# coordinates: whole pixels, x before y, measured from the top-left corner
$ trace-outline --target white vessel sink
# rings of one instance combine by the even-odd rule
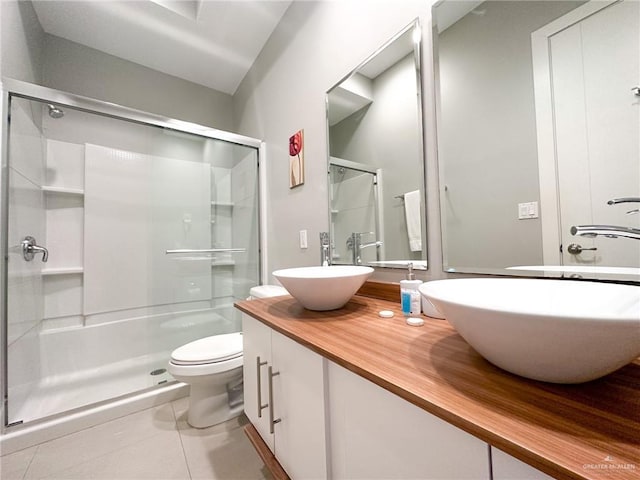
[[[373,268],[362,266],[319,266],[317,267],[307,267],[293,268],[274,271],[273,275],[297,301],[309,310],[322,311],[338,309],[345,305],[373,272]]]
[[[581,383],[601,377],[629,363],[640,355],[640,286],[565,280],[484,278],[431,281],[420,286],[421,293],[434,303],[463,338],[484,358],[507,371],[532,379],[556,383]]]

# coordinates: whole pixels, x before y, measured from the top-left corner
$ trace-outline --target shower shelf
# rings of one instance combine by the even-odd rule
[[[83,189],[72,188],[52,186],[42,186],[41,188],[43,192],[48,193],[56,194],[73,195],[78,195],[82,196],[85,193]]]
[[[211,204],[213,206],[227,207],[232,208],[234,207],[234,203],[232,202],[224,202],[212,201]]]
[[[83,274],[83,267],[66,267],[64,268],[52,268],[44,269],[40,272],[44,276],[62,275],[77,274]]]

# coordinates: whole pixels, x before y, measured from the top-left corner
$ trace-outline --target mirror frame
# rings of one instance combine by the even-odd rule
[[[327,157],[326,162],[328,191],[327,192],[327,204],[329,223],[328,229],[330,240],[334,234],[331,219],[330,169],[331,165],[331,158],[329,112],[330,107],[329,94],[346,81],[357,73],[368,63],[399,38],[411,31],[413,32],[413,56],[416,80],[416,98],[417,116],[420,122],[418,129],[419,133],[418,152],[421,184],[421,202],[423,209],[421,220],[422,252],[422,257],[419,263],[414,263],[413,270],[429,270],[428,257],[427,201],[427,184],[425,158],[425,123],[423,103],[422,52],[422,40],[423,34],[420,18],[416,18],[367,57],[329,89],[325,95],[325,116]],[[379,268],[400,269],[405,270],[411,261],[394,261],[390,259],[378,261],[374,264],[364,263],[368,266]]]

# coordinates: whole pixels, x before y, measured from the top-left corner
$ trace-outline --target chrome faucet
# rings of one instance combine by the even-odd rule
[[[610,225],[583,225],[579,226],[572,226],[570,230],[571,234],[574,235],[589,237],[603,236],[610,238],[624,237],[633,239],[640,240],[640,229],[636,228]],[[607,202],[608,205],[614,205],[622,203],[640,203],[640,197],[622,197],[612,199]],[[640,210],[634,209],[625,213],[630,214],[634,214],[639,212]]]
[[[329,233],[327,232],[320,232],[321,257],[321,266],[331,266],[331,249]]]
[[[613,205],[621,203],[640,203],[640,197],[621,197],[623,198],[618,198],[609,200],[607,203],[609,205]],[[627,215],[637,214],[640,213],[640,209],[636,208],[626,212]]]
[[[572,226],[570,230],[571,234],[574,235],[589,237],[603,236],[610,238],[625,237],[640,240],[640,229],[629,227],[606,225],[583,225],[581,226]]]
[[[609,205],[613,205],[621,203],[640,203],[640,197],[621,197],[623,198],[618,198],[609,200],[607,203]]]
[[[362,232],[358,233],[352,233],[350,238],[347,241],[347,246],[352,249],[352,261],[354,265],[362,265],[361,253],[364,248],[375,247],[379,247],[383,245],[383,241],[375,241],[368,243],[362,243],[362,235],[373,234],[373,232]]]

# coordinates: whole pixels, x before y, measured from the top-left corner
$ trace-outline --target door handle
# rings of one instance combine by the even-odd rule
[[[567,250],[569,254],[576,255],[581,253],[584,251],[596,251],[597,247],[588,248],[584,248],[580,245],[575,243],[571,243],[573,244],[568,245]]]
[[[26,236],[21,243],[23,257],[25,261],[32,261],[37,253],[42,253],[42,262],[47,262],[48,258],[48,250],[44,247],[37,245],[35,238],[30,236]]]

